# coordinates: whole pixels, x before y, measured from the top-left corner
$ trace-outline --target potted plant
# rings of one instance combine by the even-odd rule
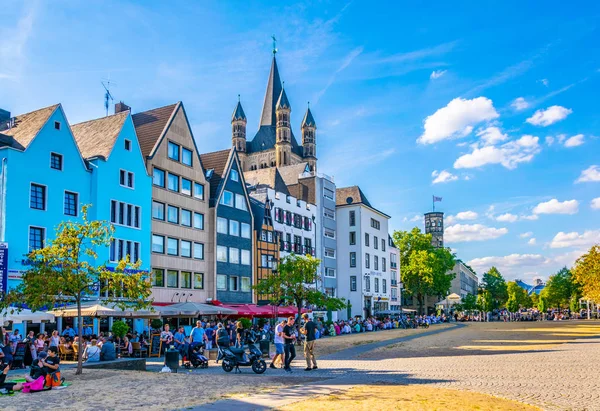
[[[114,336],[116,337],[123,338],[127,333],[129,329],[128,325],[123,321],[116,321],[114,322],[113,323],[112,330],[111,330]]]

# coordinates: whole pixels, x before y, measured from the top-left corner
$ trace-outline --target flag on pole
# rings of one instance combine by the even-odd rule
[[[433,196],[433,202],[440,202],[442,201],[442,197],[439,197]]]

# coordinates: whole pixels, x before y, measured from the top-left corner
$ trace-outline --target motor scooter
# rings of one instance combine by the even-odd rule
[[[222,349],[223,358],[222,361],[222,367],[224,371],[229,372],[233,370],[237,373],[241,373],[240,367],[250,366],[256,374],[261,374],[265,372],[267,368],[266,362],[262,358],[262,352],[254,345],[255,341],[247,337],[246,342],[248,346],[248,351],[244,350],[243,348],[229,347]]]

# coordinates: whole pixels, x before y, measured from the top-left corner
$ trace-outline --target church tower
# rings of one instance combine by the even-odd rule
[[[232,127],[232,146],[235,147],[238,153],[246,153],[246,131],[247,119],[244,112],[238,95],[238,102],[233,112],[231,121]]]
[[[316,124],[311,112],[310,107],[308,107],[305,115],[301,125],[302,135],[303,156],[309,165],[309,167],[312,172],[316,172],[317,161],[316,154]]]
[[[276,106],[276,116],[277,120],[276,127],[276,141],[275,145],[276,153],[276,166],[281,167],[286,166],[291,164],[291,132],[290,119],[291,107],[284,88],[283,87]]]

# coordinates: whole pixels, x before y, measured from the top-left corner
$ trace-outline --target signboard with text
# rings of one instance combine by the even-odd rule
[[[8,243],[4,242],[0,242],[0,278],[1,276],[0,292],[8,292],[8,264],[9,260],[8,253]]]

